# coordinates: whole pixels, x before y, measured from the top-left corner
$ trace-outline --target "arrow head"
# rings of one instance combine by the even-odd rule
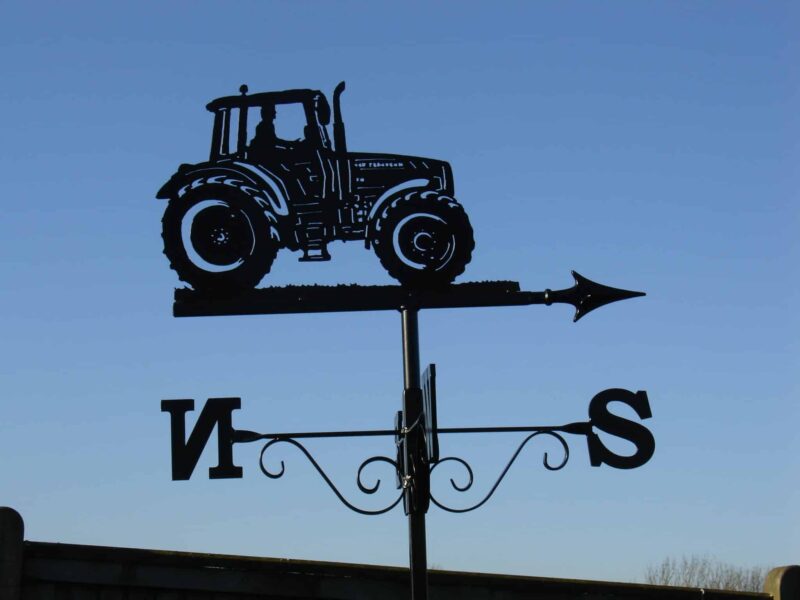
[[[570,303],[577,309],[573,320],[575,322],[593,310],[610,303],[636,297],[645,296],[646,293],[615,288],[594,282],[572,270],[576,285],[569,289],[553,291],[546,290],[546,304],[559,303]]]

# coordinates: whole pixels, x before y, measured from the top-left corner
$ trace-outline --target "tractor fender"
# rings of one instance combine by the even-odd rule
[[[292,227],[288,196],[282,183],[278,178],[265,169],[244,163],[233,162],[228,165],[184,165],[159,191],[156,197],[167,199],[180,198],[189,190],[204,185],[212,184],[225,185],[239,188],[247,194],[264,209],[269,212],[271,220],[275,221],[282,239],[287,240],[291,239]]]
[[[240,168],[250,173],[257,182],[262,185],[262,189],[270,190],[272,194],[268,194],[268,199],[274,212],[279,218],[284,217],[288,217],[290,213],[288,200],[289,196],[285,187],[281,179],[270,171],[262,167],[237,161],[233,163]]]
[[[157,199],[170,199],[179,197],[183,195],[189,187],[196,186],[201,179],[218,176],[233,178],[243,179],[248,182],[254,183],[252,177],[235,169],[229,167],[216,165],[212,166],[207,164],[203,165],[181,164],[177,171],[158,191],[156,195]]]
[[[376,200],[371,209],[368,216],[365,234],[365,247],[369,248],[370,245],[371,231],[376,216],[384,204],[402,192],[410,189],[429,188],[431,181],[425,178],[418,178],[405,181],[389,188]]]
[[[261,167],[237,161],[228,166],[224,165],[203,166],[181,165],[178,171],[157,193],[157,198],[164,199],[182,196],[186,190],[196,185],[202,180],[208,182],[211,178],[224,185],[229,179],[242,181],[254,185],[265,196],[273,213],[278,217],[288,217],[290,213],[287,192],[281,180],[271,172]]]

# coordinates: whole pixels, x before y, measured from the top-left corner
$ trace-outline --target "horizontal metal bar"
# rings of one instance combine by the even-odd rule
[[[496,427],[480,427],[458,428],[437,428],[437,434],[464,433],[502,433],[525,432],[560,432],[585,435],[591,432],[591,422],[578,422],[560,426],[518,426]]]
[[[400,431],[393,429],[387,430],[372,430],[305,432],[261,433],[245,430],[234,430],[233,435],[233,443],[247,443],[261,440],[282,439],[362,437],[393,436],[399,435]],[[591,432],[591,422],[577,422],[561,426],[524,426],[490,427],[444,428],[437,428],[437,434],[478,433],[505,433],[528,432],[560,432],[585,435]]]
[[[509,306],[519,306],[550,303],[545,292],[521,291],[519,283],[514,281],[487,281],[456,284],[439,289],[425,290],[413,290],[396,285],[378,286],[347,285],[325,286],[321,285],[273,287],[244,291],[228,296],[206,294],[188,289],[177,289],[174,296],[173,313],[176,317],[332,312],[399,310],[403,307],[426,308],[443,308]]]
[[[279,439],[328,438],[359,437],[394,436],[398,433],[395,429],[389,430],[342,431],[332,432],[297,432],[275,433],[260,433],[244,430],[235,430],[233,434],[233,439],[234,443],[245,443],[262,440]]]

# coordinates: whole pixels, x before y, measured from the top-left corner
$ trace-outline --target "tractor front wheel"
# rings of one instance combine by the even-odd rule
[[[375,221],[371,241],[382,264],[389,274],[407,287],[420,289],[439,287],[449,284],[464,271],[466,264],[470,261],[474,243],[472,228],[463,207],[452,198],[431,190],[423,191],[415,190],[396,198],[383,207]]]
[[[185,194],[170,200],[162,220],[163,229],[164,251],[181,280],[191,284],[195,290],[220,293],[255,287],[269,270],[278,250],[278,235],[268,212],[244,191],[232,186],[208,184],[191,189]]]

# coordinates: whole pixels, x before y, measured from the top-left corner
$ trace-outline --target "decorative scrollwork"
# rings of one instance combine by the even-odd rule
[[[548,452],[544,452],[543,464],[546,469],[553,471],[562,469],[567,463],[569,459],[569,448],[567,442],[559,433],[552,431],[538,431],[525,438],[518,447],[492,487],[484,498],[475,505],[465,508],[453,508],[445,505],[436,499],[431,490],[430,501],[443,510],[453,513],[463,513],[472,511],[482,506],[490,499],[521,452],[530,440],[540,435],[547,435],[557,439],[560,443],[564,452],[562,461],[555,465],[550,464]],[[468,477],[465,485],[459,485],[454,479],[450,478],[451,485],[457,492],[465,492],[471,488],[474,480],[472,467],[464,460],[457,457],[446,457],[441,459],[431,467],[431,474],[440,464],[451,461],[457,463],[465,468]]]
[[[402,499],[402,493],[389,505],[383,508],[372,510],[359,508],[347,500],[338,489],[306,448],[293,438],[274,438],[265,444],[260,452],[259,465],[263,474],[272,479],[277,479],[283,476],[285,472],[284,460],[280,462],[280,470],[275,472],[268,469],[264,462],[265,454],[269,448],[279,443],[288,443],[299,449],[306,457],[340,501],[347,507],[355,512],[366,515],[377,515],[385,513],[397,506]],[[374,456],[364,461],[358,468],[356,482],[360,491],[366,494],[373,494],[379,490],[381,479],[376,479],[374,485],[366,485],[361,478],[365,468],[374,463],[380,462],[390,464],[396,474],[398,466],[396,462],[386,457],[380,456]]]

